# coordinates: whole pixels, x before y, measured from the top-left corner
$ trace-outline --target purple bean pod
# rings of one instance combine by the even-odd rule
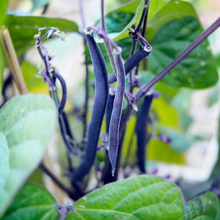
[[[88,174],[94,163],[95,158],[98,144],[101,127],[108,99],[109,88],[108,83],[108,76],[106,67],[104,59],[102,54],[98,46],[93,37],[91,32],[85,31],[85,38],[88,45],[93,65],[95,78],[95,93],[94,102],[91,119],[88,130],[87,135],[87,140],[85,148],[85,155],[83,160],[80,165],[76,169],[73,174],[72,181],[80,181],[84,176]]]
[[[115,97],[115,95],[110,95],[109,93],[108,101],[106,109],[106,133],[109,134],[109,129],[111,117],[112,112],[113,108],[114,101]]]
[[[119,137],[119,132],[121,117],[123,100],[125,88],[125,70],[121,57],[121,51],[116,53],[115,54],[115,61],[117,72],[117,85],[114,103],[113,102],[113,107],[109,129],[109,158],[111,163],[112,169],[112,176],[114,176],[115,171],[116,167],[118,151]]]
[[[145,162],[146,153],[147,137],[148,133],[147,132],[148,121],[149,113],[153,98],[153,94],[151,94],[146,96],[145,97],[143,103],[139,111],[138,112],[136,124],[136,128],[135,128],[137,136],[137,149],[136,154],[137,158],[137,162],[139,169],[142,173],[146,173]]]

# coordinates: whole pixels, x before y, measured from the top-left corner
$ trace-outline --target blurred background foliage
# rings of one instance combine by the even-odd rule
[[[220,46],[219,41],[220,31],[218,30],[206,41],[202,44],[165,78],[153,88],[160,93],[160,97],[154,100],[150,114],[151,122],[149,129],[153,136],[149,142],[146,163],[149,174],[158,168],[158,175],[171,174],[173,180],[179,179],[182,188],[187,198],[192,196],[196,192],[190,189],[198,188],[198,184],[207,186],[212,169],[216,162],[217,158],[210,157],[211,162],[207,166],[210,170],[207,175],[205,182],[195,182],[196,177],[191,181],[179,172],[174,171],[180,166],[186,167],[199,170],[209,149],[212,137],[217,140],[218,135],[219,91],[218,75],[220,67]],[[55,40],[51,40],[44,43],[50,53],[55,56],[52,63],[60,72],[66,80],[68,88],[68,102],[66,107],[71,123],[72,128],[77,140],[81,140],[83,127],[81,122],[82,108],[84,101],[84,78],[85,74],[84,63],[84,54],[88,54],[88,50],[84,50],[82,37],[78,32],[82,30],[82,23],[79,13],[79,1],[37,0],[10,0],[8,13],[4,23],[9,29],[18,57],[23,57],[21,67],[29,92],[48,94],[48,86],[44,84],[42,78],[37,78],[40,67],[40,59],[34,46],[34,36],[37,32],[37,28],[43,26],[54,26],[67,33],[66,43]],[[146,37],[153,47],[153,53],[147,61],[147,71],[144,70],[143,65],[140,66],[140,83],[146,83],[162,70],[172,60],[210,24],[219,16],[220,4],[218,0],[161,1],[149,13],[149,19]],[[118,40],[117,44],[123,48],[123,56],[124,60],[128,59],[131,43],[131,38],[127,37],[128,31],[124,26],[138,22],[138,18],[136,8],[142,9],[141,1],[134,1],[129,5],[127,0],[107,0],[106,4],[107,18],[106,17],[107,30],[112,38]],[[136,160],[136,137],[135,132],[136,114],[134,113],[129,120],[125,137],[121,163],[123,167],[134,167]],[[100,5],[98,0],[84,0],[86,25],[98,24],[100,16]],[[65,170],[66,162],[66,154],[62,141],[57,137],[58,155],[55,160],[61,165],[62,174]],[[4,66],[8,66],[0,46],[0,72],[3,73]],[[89,113],[87,118],[90,118],[94,91],[90,85]],[[105,158],[104,152],[100,151],[97,156],[97,162],[101,167]],[[42,173],[38,171],[30,178],[40,183],[42,179]],[[102,43],[99,44],[105,56],[109,74],[112,70]],[[217,178],[220,169],[218,161],[211,178]],[[160,162],[173,165],[160,170],[156,164]],[[94,78],[90,61],[88,63],[90,70],[89,79],[91,85]],[[160,133],[165,137],[170,137],[172,141],[167,143],[159,138]],[[3,77],[7,78],[9,72],[6,67]],[[171,13],[169,17],[164,17],[167,13]],[[40,17],[43,12],[47,16]],[[120,5],[126,3],[127,5],[120,7]],[[173,13],[178,10],[178,14]]]

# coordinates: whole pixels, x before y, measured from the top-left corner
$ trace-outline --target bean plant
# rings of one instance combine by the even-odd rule
[[[185,100],[190,98],[192,90],[213,87],[218,83],[217,66],[207,38],[220,27],[220,16],[204,31],[201,25],[196,12],[192,4],[181,0],[134,0],[121,5],[116,9],[105,14],[105,0],[100,0],[101,19],[86,27],[83,1],[79,1],[82,26],[70,20],[45,16],[51,1],[34,1],[32,12],[42,7],[42,15],[38,16],[8,10],[8,0],[0,0],[0,25],[2,29],[0,51],[1,56],[0,65],[1,74],[5,71],[6,75],[1,77],[2,101],[0,113],[0,219],[5,220],[57,219],[92,220],[104,219],[145,220],[182,220],[205,219],[216,220],[220,219],[220,205],[219,201],[220,191],[219,168],[217,163],[212,176],[203,189],[198,186],[199,192],[187,197],[180,179],[172,178],[168,170],[166,176],[157,175],[159,171],[149,166],[151,160],[159,160],[169,163],[185,164],[184,153],[198,137],[188,138],[187,131],[193,119],[181,105],[182,98],[176,106],[174,101],[181,97]],[[76,97],[73,99],[83,99],[83,104],[78,104],[68,98],[68,87],[62,72],[53,63],[53,51],[49,51],[46,42],[53,41],[57,47],[62,47],[62,42],[58,38],[64,41],[69,32],[74,32],[81,37],[84,47],[84,59],[85,79],[83,83],[84,97]],[[60,177],[48,164],[51,159],[45,151],[49,145],[56,145],[61,171]],[[26,60],[27,49],[34,49],[43,63],[36,75],[41,79],[33,78],[37,68]],[[48,185],[41,179],[47,175],[52,181],[55,191],[61,191],[65,199],[61,200],[58,194],[47,190]],[[48,95],[38,94],[42,85],[46,88]],[[74,105],[69,108],[67,103],[72,101]],[[17,92],[11,84],[14,80]],[[179,120],[177,124],[175,117]]]

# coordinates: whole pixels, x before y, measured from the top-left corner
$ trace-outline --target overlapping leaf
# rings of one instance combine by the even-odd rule
[[[3,184],[0,185],[0,199],[1,203],[0,210],[0,216],[1,216],[14,197],[16,193],[28,177],[38,165],[42,159],[52,134],[55,130],[56,118],[56,112],[55,107],[51,100],[45,96],[28,94],[30,95],[18,96],[10,100],[0,111],[0,129],[2,142],[1,151],[5,152],[2,162],[0,164],[0,171],[6,169],[4,173],[0,177],[0,179]],[[4,143],[4,137],[6,138],[8,144]],[[7,151],[7,144],[10,153],[6,154]],[[9,161],[9,169],[8,166],[8,159]]]

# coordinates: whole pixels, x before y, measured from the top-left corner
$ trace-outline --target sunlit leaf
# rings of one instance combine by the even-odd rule
[[[56,112],[54,104],[47,96],[29,94],[28,95],[18,96],[12,99],[7,103],[4,106],[0,111],[0,131],[6,138],[9,150],[9,163],[10,169],[7,176],[5,184],[0,189],[1,192],[0,197],[1,204],[0,209],[0,216],[1,216],[23,183],[39,164],[42,159],[52,134],[54,132],[56,123]],[[5,167],[5,163],[1,163],[0,171]],[[3,174],[0,179],[4,178]]]

